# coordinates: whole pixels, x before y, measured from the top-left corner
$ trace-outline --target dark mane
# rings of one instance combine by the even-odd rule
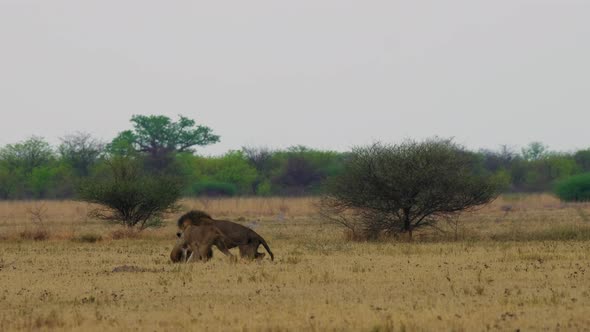
[[[183,221],[187,219],[191,221],[191,223],[197,225],[201,219],[213,219],[210,215],[203,211],[197,210],[193,210],[181,216],[178,220],[178,227],[181,227]]]

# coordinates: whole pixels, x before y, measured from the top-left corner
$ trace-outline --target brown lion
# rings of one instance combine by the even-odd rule
[[[258,252],[258,248],[261,244],[270,256],[271,260],[274,260],[274,256],[267,243],[261,236],[251,229],[242,225],[233,222],[222,220],[216,220],[206,213],[202,211],[195,210],[187,213],[179,218],[178,223],[178,228],[183,229],[189,225],[200,226],[213,226],[221,231],[223,235],[223,242],[228,249],[238,247],[242,258],[255,259],[263,259],[266,254]]]
[[[219,229],[211,225],[202,225],[198,226],[192,225],[184,225],[180,234],[179,232],[179,240],[178,245],[182,251],[186,250],[184,256],[188,256],[185,262],[189,262],[197,260],[203,261],[207,261],[212,258],[212,246],[214,245],[222,252],[233,260],[236,258],[228,249],[224,242],[225,237]],[[190,249],[190,255],[187,253]]]
[[[191,249],[187,246],[185,245],[183,240],[179,238],[177,242],[173,248],[170,254],[170,258],[173,263],[186,262],[188,258],[192,253]],[[211,254],[212,256],[212,251]]]
[[[187,255],[187,249],[189,248],[184,248],[181,242],[177,241],[170,254],[170,258],[173,263],[183,262],[186,261]]]

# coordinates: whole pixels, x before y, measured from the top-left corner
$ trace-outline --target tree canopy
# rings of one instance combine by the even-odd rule
[[[413,230],[422,226],[431,225],[440,220],[465,210],[490,202],[499,194],[499,184],[490,176],[480,171],[478,157],[449,140],[433,139],[422,142],[409,141],[396,145],[388,145],[378,144],[354,149],[341,174],[332,178],[322,202],[324,215],[372,239],[384,233],[396,233],[407,232],[411,236]]]
[[[220,137],[214,134],[211,128],[201,125],[196,125],[196,121],[180,115],[178,121],[172,121],[169,117],[161,115],[134,115],[131,119],[133,126],[133,130],[122,131],[109,145],[109,151],[116,154],[145,153],[151,160],[154,167],[158,169],[165,168],[170,162],[170,157],[172,153],[192,152],[195,146],[205,146],[219,142]]]

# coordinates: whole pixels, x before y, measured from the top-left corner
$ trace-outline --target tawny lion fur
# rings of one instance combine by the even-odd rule
[[[182,226],[182,231],[179,236],[179,241],[177,245],[182,250],[186,249],[191,251],[190,256],[185,260],[189,262],[197,260],[204,261],[208,261],[212,256],[212,246],[214,245],[222,252],[233,260],[236,257],[230,252],[225,244],[224,236],[219,229],[210,225],[206,225],[196,226],[187,224]],[[172,253],[170,258],[173,258]]]
[[[222,220],[215,220],[208,214],[202,211],[193,210],[187,213],[179,218],[178,225],[181,230],[188,225],[200,227],[207,226],[211,226],[219,230],[223,236],[223,242],[228,249],[238,247],[240,252],[240,257],[251,259],[261,259],[266,255],[263,253],[259,253],[258,248],[261,244],[270,256],[271,260],[274,260],[274,255],[265,240],[261,236],[251,229],[242,225],[233,222]]]

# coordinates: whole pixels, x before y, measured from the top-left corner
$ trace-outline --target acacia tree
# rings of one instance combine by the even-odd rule
[[[149,174],[144,171],[142,163],[138,158],[118,156],[105,160],[103,169],[98,170],[94,176],[81,182],[78,187],[78,199],[99,206],[92,210],[90,215],[97,218],[111,222],[119,223],[128,227],[137,227],[142,230],[148,227],[159,226],[164,214],[176,211],[178,207],[176,203],[181,197],[184,187],[182,181],[177,177],[159,174],[160,175]]]
[[[108,147],[110,153],[128,155],[134,153],[142,153],[147,155],[149,162],[154,169],[161,170],[165,168],[170,164],[173,153],[189,152],[193,152],[193,147],[198,146],[205,146],[218,142],[220,137],[214,134],[212,130],[208,126],[196,125],[196,121],[180,115],[178,121],[172,121],[169,117],[160,115],[134,115],[131,119],[134,129],[121,132]]]
[[[489,202],[497,197],[500,187],[493,177],[482,174],[476,166],[478,162],[475,156],[450,140],[432,139],[423,142],[407,141],[398,145],[388,145],[378,144],[354,149],[348,160],[342,173],[332,178],[320,203],[321,214],[369,238],[375,238],[384,233],[408,233],[411,239],[413,230],[422,226],[431,225],[442,219],[453,216],[461,212]]]

